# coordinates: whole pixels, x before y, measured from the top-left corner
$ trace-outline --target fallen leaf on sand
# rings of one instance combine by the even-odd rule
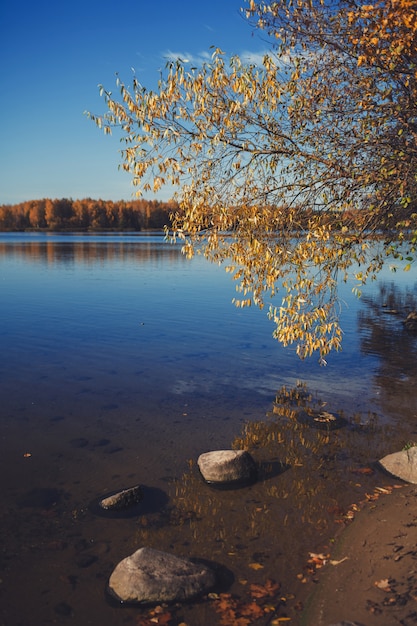
[[[264,616],[264,612],[262,608],[255,602],[251,602],[251,603],[246,604],[241,607],[240,611],[243,616],[249,617],[253,619],[258,619],[263,617]]]
[[[389,584],[389,580],[387,577],[386,579],[382,579],[378,581],[375,581],[375,586],[383,591],[388,592],[392,591],[391,590],[391,588]]]
[[[331,560],[329,561],[331,565],[336,566],[342,563],[347,560],[348,560],[349,557],[345,557],[340,560]]]
[[[249,564],[249,567],[255,570],[258,570],[263,568],[264,566],[262,564],[254,562]]]
[[[256,584],[254,583],[250,585],[250,593],[253,598],[264,598],[273,596],[280,588],[280,584],[270,579],[268,579],[264,585]]]
[[[322,567],[326,564],[329,557],[329,555],[325,555],[321,553],[319,554],[310,552],[309,555],[310,559],[309,557],[308,563],[313,564],[318,568]]]

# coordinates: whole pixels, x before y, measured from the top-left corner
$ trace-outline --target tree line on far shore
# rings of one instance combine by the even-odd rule
[[[171,221],[174,214],[181,215],[183,211],[175,200],[166,201],[139,199],[128,201],[95,200],[90,198],[75,200],[65,198],[61,199],[48,199],[32,200],[13,205],[7,204],[0,205],[0,230],[13,232],[39,230],[59,231],[66,230],[119,230],[124,231],[161,230],[172,225]],[[333,228],[337,231],[342,229],[354,234],[356,230],[361,228],[367,217],[367,210],[356,209],[332,213],[328,211],[324,216],[324,221],[332,222]],[[292,232],[308,232],[317,212],[307,207],[299,213],[297,223],[292,224]],[[415,202],[398,210],[395,219],[409,220],[416,209]],[[285,213],[285,209],[266,205],[263,210],[268,210],[273,214]],[[395,221],[391,223],[387,217],[381,231],[386,232],[395,227]],[[229,230],[235,231],[239,224],[239,219],[236,215],[236,219]]]
[[[89,198],[78,200],[64,198],[60,199],[46,199],[32,200],[13,205],[6,204],[0,205],[0,231],[53,230],[131,230],[138,231],[148,229],[161,229],[170,224],[170,214],[179,207],[173,200],[167,202],[141,199],[129,201],[96,200]]]

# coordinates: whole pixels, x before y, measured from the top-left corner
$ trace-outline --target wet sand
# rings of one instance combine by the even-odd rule
[[[327,563],[317,571],[314,577],[316,582],[309,581],[311,592],[301,617],[301,626],[327,626],[346,620],[365,626],[409,626],[417,624],[417,487],[403,484],[399,488],[363,505],[351,523],[340,535]]]

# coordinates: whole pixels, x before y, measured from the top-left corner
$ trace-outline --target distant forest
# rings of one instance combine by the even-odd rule
[[[170,225],[170,214],[179,207],[174,201],[164,202],[153,200],[111,201],[87,199],[75,200],[65,199],[49,199],[33,200],[14,205],[0,205],[0,231],[59,230],[129,230],[138,231],[148,229],[161,229],[166,225]]]
[[[32,200],[13,205],[0,205],[0,231],[87,231],[126,231],[159,230],[171,225],[170,215],[180,208],[173,199],[167,202],[141,199],[129,201],[116,201],[85,199],[75,200],[65,199],[50,199]],[[377,232],[379,227],[374,225],[382,219],[377,213],[374,217],[375,223],[371,226],[367,209],[347,210],[338,215],[340,221],[334,224],[335,229],[346,225],[354,231],[358,228],[362,228],[365,222]],[[395,221],[391,224],[391,216],[383,216],[383,231],[393,227],[398,219],[412,220],[417,209],[415,202],[409,206],[397,211]],[[313,210],[307,208],[299,215],[298,228],[308,229]],[[329,211],[326,218],[332,220],[335,216]]]

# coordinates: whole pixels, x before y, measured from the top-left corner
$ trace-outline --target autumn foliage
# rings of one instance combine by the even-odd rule
[[[269,314],[276,326],[275,337],[285,345],[294,343],[301,359],[318,351],[322,363],[328,351],[341,348],[339,282],[355,276],[359,285],[376,276],[390,254],[408,267],[413,260],[417,241],[416,203],[417,125],[417,100],[416,3],[410,0],[380,0],[370,5],[351,0],[307,0],[267,2],[250,0],[243,9],[249,23],[270,44],[270,51],[257,63],[248,64],[236,56],[229,59],[223,51],[214,48],[211,62],[192,68],[179,59],[169,63],[156,91],[145,89],[135,75],[130,86],[118,80],[119,96],[101,88],[108,113],[89,116],[109,135],[114,126],[121,127],[124,145],[122,167],[131,174],[137,189],[157,191],[166,184],[174,185],[181,210],[173,216],[173,236],[182,239],[188,257],[201,250],[209,260],[224,264],[237,281],[237,306],[260,306],[280,295],[279,304],[271,304]]]
[[[73,199],[49,199],[33,200],[13,205],[0,205],[0,231],[49,230],[131,230],[138,231],[146,229],[161,229],[170,224],[170,213],[178,206],[173,202],[166,202],[139,200],[117,202],[91,199],[74,200]]]

